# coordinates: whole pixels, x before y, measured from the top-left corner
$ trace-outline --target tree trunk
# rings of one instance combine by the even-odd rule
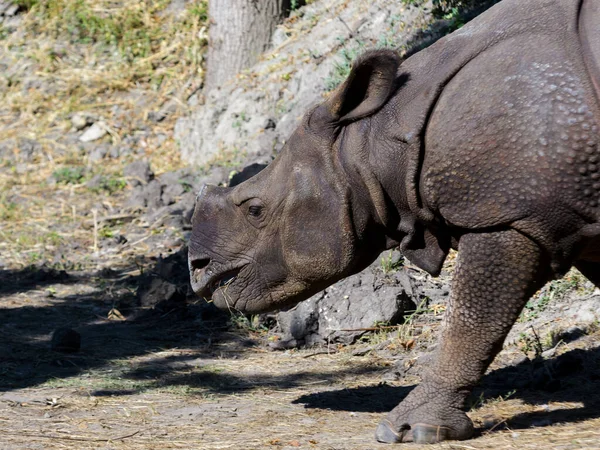
[[[257,61],[261,53],[267,49],[276,26],[289,11],[290,0],[210,0],[209,5],[209,42],[205,83],[205,90],[209,90],[222,84],[243,69],[251,66]]]

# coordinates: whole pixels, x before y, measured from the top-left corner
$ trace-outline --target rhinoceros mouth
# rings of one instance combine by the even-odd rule
[[[190,275],[192,288],[196,294],[206,299],[211,299],[215,291],[220,288],[228,286],[233,282],[240,272],[247,264],[242,265],[238,267],[225,269],[220,267],[216,264],[212,263],[209,259],[199,259],[193,261],[190,265],[191,272]]]

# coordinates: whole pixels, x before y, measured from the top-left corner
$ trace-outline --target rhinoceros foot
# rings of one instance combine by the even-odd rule
[[[447,440],[463,440],[472,437],[474,430],[473,424],[466,414],[458,408],[450,407],[439,401],[427,403],[419,402],[420,406],[411,407],[412,401],[416,396],[411,395],[383,419],[378,426],[375,435],[378,441],[384,443],[400,443],[413,442],[419,444],[432,444]]]
[[[404,424],[404,429],[398,432],[394,431],[395,426],[385,418],[378,426],[376,432],[376,438],[378,442],[387,443],[404,443],[413,442],[419,444],[431,444],[438,443],[445,440],[462,440],[470,438],[472,433],[460,436],[458,432],[449,427],[438,425],[431,425],[423,423],[415,424],[411,426]]]

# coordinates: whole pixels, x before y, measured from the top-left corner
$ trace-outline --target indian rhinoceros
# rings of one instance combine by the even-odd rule
[[[233,188],[205,186],[198,195],[188,253],[193,290],[201,296],[212,298],[218,307],[256,313],[294,305],[344,277],[364,269],[385,249],[398,247],[412,263],[436,276],[451,248],[459,251],[439,346],[421,382],[379,425],[375,433],[378,441],[427,443],[472,437],[474,426],[464,411],[465,400],[499,350],[526,301],[549,280],[561,276],[573,265],[600,288],[600,0],[505,0],[454,33],[404,61],[392,50],[372,50],[356,60],[347,79],[326,101],[309,111],[275,160],[263,172]]]

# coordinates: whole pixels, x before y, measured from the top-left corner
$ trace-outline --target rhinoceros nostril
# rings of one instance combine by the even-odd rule
[[[194,270],[201,270],[205,268],[210,263],[210,259],[206,258],[202,258],[198,259],[195,259],[191,261],[191,268]]]

